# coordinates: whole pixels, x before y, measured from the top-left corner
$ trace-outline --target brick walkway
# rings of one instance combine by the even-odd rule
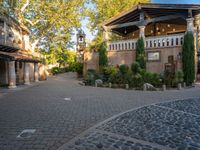
[[[187,89],[179,91],[153,92],[132,91],[120,89],[113,89],[89,87],[85,87],[78,84],[78,81],[68,74],[63,74],[58,76],[50,78],[45,82],[38,84],[34,86],[6,94],[0,97],[0,150],[4,150],[11,149],[15,150],[32,149],[50,149],[52,150],[57,149],[85,130],[102,121],[114,115],[128,110],[134,108],[155,103],[193,97],[200,97],[200,88]],[[29,138],[16,138],[24,129],[37,129]]]

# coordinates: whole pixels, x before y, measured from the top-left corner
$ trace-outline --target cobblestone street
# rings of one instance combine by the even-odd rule
[[[180,90],[173,90],[162,92],[148,92],[119,89],[98,88],[79,85],[77,80],[70,74],[62,74],[54,77],[50,77],[47,81],[35,85],[10,92],[6,94],[0,95],[0,150],[23,150],[28,149],[37,150],[50,149],[48,150],[65,149],[75,149],[81,147],[90,143],[88,148],[92,150],[100,148],[105,149],[125,149],[129,148],[158,149],[188,148],[199,149],[200,138],[198,133],[200,132],[199,128],[200,112],[198,109],[200,106],[199,100],[200,94],[200,88],[192,88]],[[117,114],[130,110],[135,109],[126,113],[117,116],[92,129],[79,137],[79,134],[93,126]],[[27,137],[20,137],[18,136],[24,129],[35,129],[34,133]],[[189,100],[170,102],[180,99],[189,99]]]

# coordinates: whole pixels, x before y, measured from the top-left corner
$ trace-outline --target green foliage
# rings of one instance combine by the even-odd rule
[[[132,62],[131,69],[131,70],[133,74],[137,74],[141,71],[140,64],[138,62],[134,62],[133,64]]]
[[[144,41],[142,37],[140,38],[139,38],[136,44],[136,63],[137,61],[142,69],[146,69],[146,63],[145,56],[144,45]]]
[[[166,86],[173,87],[177,86],[175,74],[171,72],[167,71],[164,72],[163,81]]]
[[[144,3],[151,2],[148,0],[88,0],[88,3],[92,3],[95,7],[88,10],[88,14],[91,27],[90,28],[94,30],[98,29],[98,25],[102,23],[106,20],[116,15],[133,7],[139,3]]]
[[[116,67],[112,66],[107,66],[103,68],[102,71],[104,78],[103,80],[106,82],[109,80],[110,76],[112,76],[118,73],[118,69]]]
[[[99,50],[99,64],[100,68],[103,67],[107,66],[108,61],[107,56],[106,49],[106,45],[103,41],[103,43],[101,43]]]
[[[141,75],[139,74],[135,74],[134,76],[133,74],[132,81],[130,83],[131,88],[132,87],[141,88],[144,82],[143,83],[143,79]]]
[[[144,74],[142,74],[143,79],[144,83],[149,83],[156,87],[160,87],[162,83],[161,76],[159,74],[147,72],[144,72]]]
[[[184,37],[184,41],[182,49],[183,49],[182,52],[183,71],[184,75],[184,81],[185,81],[187,85],[191,85],[194,81],[195,77],[195,64],[194,55],[195,57],[194,48],[194,40],[193,33],[191,32],[187,32]]]
[[[129,67],[127,65],[123,64],[119,66],[119,70],[123,77],[126,73],[128,73],[129,69]]]
[[[178,83],[182,83],[184,79],[184,75],[182,71],[177,71],[175,75],[176,81]]]
[[[95,81],[95,70],[91,69],[88,69],[87,72],[86,80],[86,84],[90,85],[94,85]]]
[[[73,45],[70,41],[72,36],[73,36],[73,32],[75,28],[79,28],[81,24],[79,23],[85,14],[85,0],[59,0],[54,1],[44,0],[5,0],[0,2],[0,10],[15,18],[18,22],[26,26],[30,30],[31,34],[30,41],[31,39],[31,44],[33,48],[38,46],[42,52],[50,52],[54,55],[60,55],[58,48],[63,50],[68,49],[66,48]],[[62,63],[61,59],[57,60]],[[58,13],[60,15],[54,15]]]
[[[55,67],[53,67],[52,70],[53,75],[59,74],[60,73],[64,73],[65,72],[65,68]]]
[[[82,75],[83,73],[83,64],[79,62],[76,62],[74,65],[74,67],[76,71],[78,74],[78,75]]]
[[[103,41],[103,30],[98,26],[108,19],[123,12],[128,10],[132,8],[139,3],[147,3],[151,1],[149,0],[86,0],[89,4],[93,4],[94,7],[88,9],[87,14],[87,15],[89,18],[89,25],[88,25],[91,30],[95,32],[97,31],[96,37],[95,37],[93,42],[92,47],[98,46],[99,43]],[[110,37],[112,38],[110,39],[119,39],[122,37],[115,34],[111,33]]]

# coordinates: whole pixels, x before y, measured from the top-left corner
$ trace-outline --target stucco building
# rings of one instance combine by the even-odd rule
[[[135,55],[136,43],[139,37],[143,37],[145,46],[146,60],[147,71],[151,72],[160,73],[164,72],[166,68],[167,69],[173,69],[176,71],[182,69],[182,47],[184,35],[187,31],[192,31],[194,35],[195,41],[195,52],[196,70],[198,73],[198,60],[200,60],[199,54],[200,34],[200,5],[180,4],[139,4],[131,9],[116,16],[106,21],[101,25],[103,29],[104,33],[104,39],[107,44],[107,53],[109,64],[114,65],[126,64],[129,65],[135,60]],[[87,53],[85,57],[85,61],[87,61],[87,69],[90,68],[95,69],[96,66],[93,62],[98,62],[96,59],[96,55],[94,52],[89,54]]]
[[[7,86],[10,88],[14,88],[19,84],[30,84],[30,82],[36,82],[43,78],[44,74],[43,66],[40,62],[41,55],[40,54],[33,51],[29,42],[29,37],[30,33],[28,29],[22,25],[20,24],[14,19],[6,15],[0,15],[0,86]]]

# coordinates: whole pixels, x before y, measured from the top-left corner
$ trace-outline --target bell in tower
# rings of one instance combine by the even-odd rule
[[[82,29],[79,29],[77,35],[76,34],[77,38],[77,42],[76,46],[77,54],[77,61],[79,62],[83,62],[83,52],[86,46],[86,42],[85,39],[86,35]]]

